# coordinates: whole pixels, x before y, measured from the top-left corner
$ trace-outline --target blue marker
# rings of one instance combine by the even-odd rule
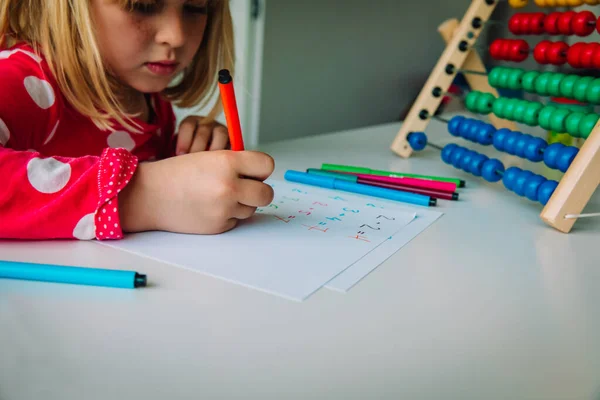
[[[437,200],[429,196],[384,188],[361,184],[331,177],[291,170],[287,170],[284,176],[285,180],[316,186],[327,188],[334,189],[376,197],[425,206],[436,206]]]
[[[146,286],[146,276],[133,271],[128,271],[74,267],[6,261],[0,261],[0,278],[18,279],[86,285],[115,287],[118,288],[134,288]]]

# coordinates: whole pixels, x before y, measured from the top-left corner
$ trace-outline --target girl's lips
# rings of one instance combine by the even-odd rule
[[[150,62],[145,64],[148,69],[153,73],[158,75],[165,76],[171,75],[176,69],[178,64],[171,62]]]

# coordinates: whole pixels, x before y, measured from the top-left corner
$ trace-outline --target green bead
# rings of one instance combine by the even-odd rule
[[[504,118],[510,120],[514,120],[514,111],[516,107],[518,99],[508,99],[504,109]]]
[[[482,93],[478,99],[477,98],[477,102],[476,107],[478,112],[482,114],[489,114],[492,110],[493,104],[496,99],[496,98],[493,94],[489,93]]]
[[[553,73],[548,83],[548,87],[547,87],[549,95],[551,96],[555,96],[556,97],[561,96],[560,89],[560,84],[565,77],[567,75],[560,73]]]
[[[508,74],[507,83],[507,88],[513,90],[518,90],[522,89],[522,77],[525,72],[524,70],[517,68],[509,70]]]
[[[477,112],[476,107],[477,102],[480,96],[481,92],[477,91],[472,91],[467,94],[467,95],[465,99],[465,105],[468,110],[472,112]]]
[[[524,73],[522,77],[522,85],[524,90],[531,93],[535,93],[535,82],[540,74],[539,72],[535,71],[529,71],[525,73]]]
[[[502,67],[494,67],[490,72],[488,75],[488,83],[493,87],[498,88],[502,88],[504,87],[499,84],[501,83],[500,78],[502,71],[506,68]]]
[[[492,107],[492,111],[496,116],[500,118],[504,118],[505,112],[504,112],[506,104],[509,98],[501,97],[497,99],[496,99]]]
[[[557,108],[552,114],[550,118],[550,130],[557,132],[565,132],[566,128],[566,119],[571,112],[570,110],[563,108]]]
[[[584,77],[580,77],[576,82],[573,89],[573,97],[577,100],[582,102],[586,102],[586,95],[587,89],[589,85],[594,79],[593,77],[586,76]]]
[[[560,96],[568,98],[573,98],[573,92],[574,86],[577,81],[580,77],[576,75],[568,75],[561,81],[560,88]]]
[[[596,114],[587,114],[581,121],[579,125],[579,133],[581,138],[587,139],[593,129],[599,120],[600,116]]]
[[[515,108],[513,114],[514,120],[518,122],[524,122],[524,118],[525,112],[529,103],[530,102],[523,100],[521,100],[516,103]]]
[[[542,72],[535,81],[534,88],[535,86],[535,93],[540,94],[538,95],[546,96],[549,94],[548,89],[548,84],[553,73],[549,72]]]
[[[569,133],[572,136],[576,137],[580,137],[579,126],[582,120],[586,114],[579,112],[572,112],[566,119],[565,123],[566,127],[565,132]]]
[[[545,129],[550,130],[550,120],[552,116],[557,109],[556,107],[552,106],[544,106],[540,112],[539,117],[539,126]]]
[[[595,78],[588,86],[587,90],[586,91],[586,102],[597,104],[600,103],[600,78]]]
[[[523,122],[529,126],[537,126],[539,122],[539,114],[543,107],[542,103],[536,102],[529,102],[526,107],[523,118]]]

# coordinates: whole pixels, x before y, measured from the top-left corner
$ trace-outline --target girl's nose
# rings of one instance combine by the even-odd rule
[[[166,44],[174,48],[181,47],[185,42],[184,23],[182,15],[175,10],[166,12],[159,25],[156,36],[156,41],[160,44]]]

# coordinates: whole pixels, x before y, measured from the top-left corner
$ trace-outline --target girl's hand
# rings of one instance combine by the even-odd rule
[[[229,140],[228,131],[226,127],[216,121],[206,124],[200,124],[203,117],[197,116],[189,116],[184,119],[180,125],[177,137],[176,155],[180,155],[208,150],[223,150],[228,148],[229,144]]]
[[[190,154],[150,163],[140,163],[136,172],[130,182],[119,195],[119,202],[121,225],[125,232],[156,230],[195,234],[211,234],[222,233],[235,227],[239,220],[246,219],[254,215],[256,208],[270,204],[274,195],[272,187],[264,182],[274,171],[274,160],[264,153],[251,151],[215,151]]]

